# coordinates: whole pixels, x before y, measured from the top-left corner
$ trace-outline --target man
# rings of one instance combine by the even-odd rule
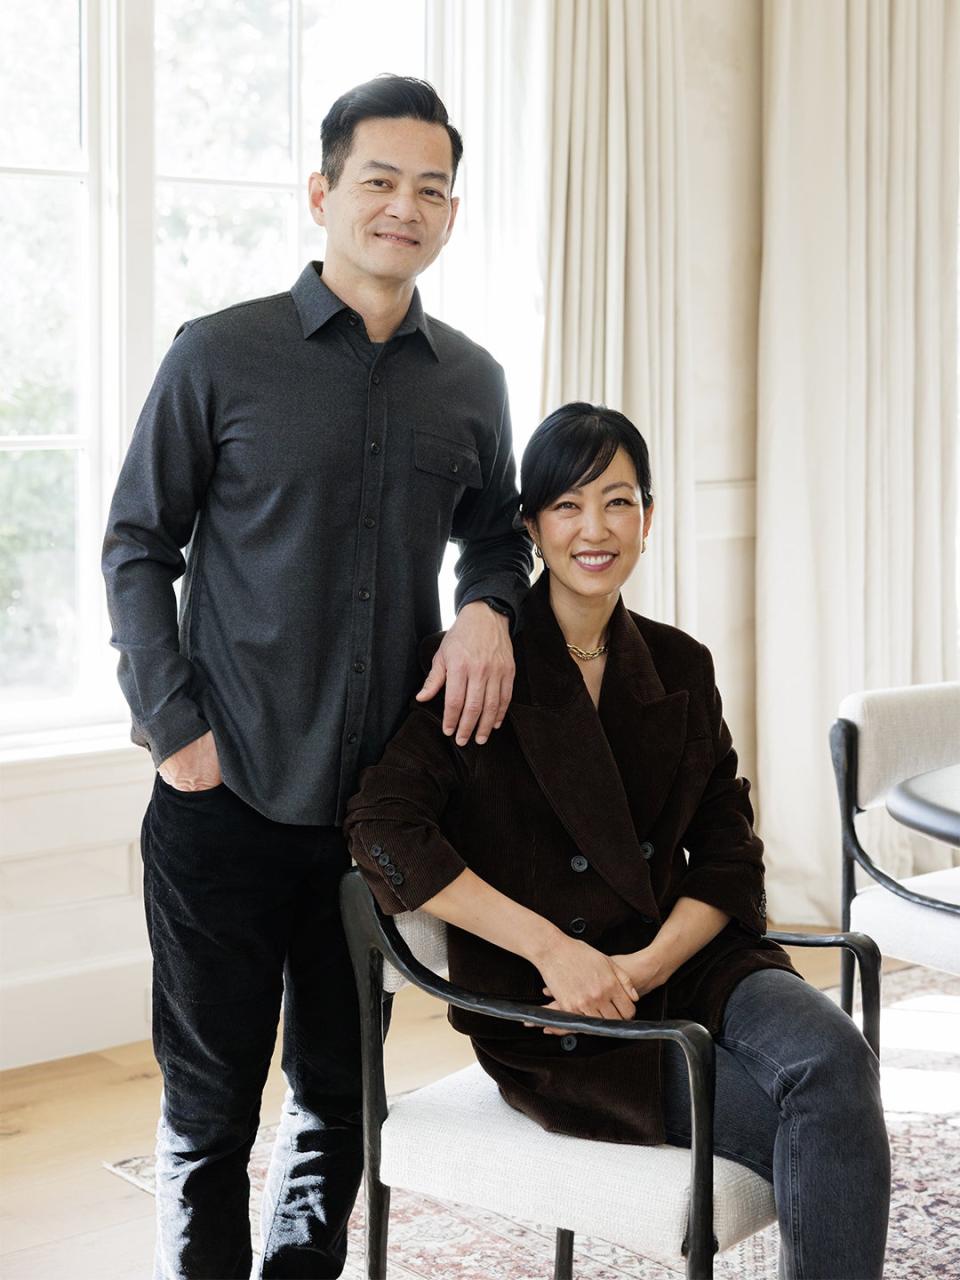
[[[264,1199],[262,1276],[338,1277],[346,1255],[346,1226],[361,1174],[358,1020],[352,975],[338,914],[336,888],[349,862],[339,824],[361,768],[377,759],[418,685],[417,641],[440,626],[437,575],[448,537],[459,539],[457,615],[418,698],[432,699],[446,682],[444,726],[460,742],[484,742],[503,719],[514,677],[508,626],[528,582],[530,544],[511,528],[517,502],[503,371],[486,352],[423,312],[414,282],[450,238],[459,202],[451,193],[463,145],[435,91],[424,82],[387,75],[353,89],[335,102],[323,124],[323,169],[308,182],[312,216],[327,232],[326,261],[308,265],[290,292],[229,308],[183,326],[161,367],[134,434],[113,501],[103,559],[122,686],[132,708],[133,740],[149,748],[159,773],[143,826],[144,894],[154,962],[154,1042],[165,1085],[158,1137],[158,1278],[247,1278],[251,1265],[246,1168],[284,996],[284,1071],[290,1084]],[[178,624],[172,582],[184,573]]]

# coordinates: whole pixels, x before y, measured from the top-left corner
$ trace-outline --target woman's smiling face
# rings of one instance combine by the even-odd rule
[[[541,549],[544,561],[551,573],[551,587],[579,597],[596,598],[618,593],[635,566],[652,519],[652,503],[644,512],[635,466],[626,451],[620,446],[605,471],[588,484],[574,487],[562,494],[540,511],[535,520],[527,521],[529,532]]]

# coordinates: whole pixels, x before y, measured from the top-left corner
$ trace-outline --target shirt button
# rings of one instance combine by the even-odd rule
[[[381,851],[376,858],[379,865],[386,867],[386,865],[390,863],[390,859],[389,855]],[[379,845],[374,847],[379,849]]]
[[[645,860],[648,860],[652,858],[655,851],[654,846],[651,842],[645,841],[640,846],[640,850]]]
[[[459,464],[455,461],[450,462],[450,468],[451,473],[456,474],[459,472]]]
[[[381,381],[381,376],[377,373],[372,374],[372,381],[375,385],[379,385]]]
[[[350,745],[355,745],[358,740],[358,735],[354,732],[352,732],[347,735],[347,743]]]
[[[574,1050],[577,1046],[577,1036],[572,1034],[562,1036],[560,1043],[563,1050],[568,1051]]]
[[[391,876],[391,881],[394,885],[398,886],[402,885],[404,881],[404,877],[401,873],[397,872]]]
[[[364,588],[358,589],[358,598],[363,602],[369,601],[370,597],[370,591]]]
[[[582,855],[577,855],[570,859],[570,865],[575,872],[582,872],[586,870],[589,864],[587,859]]]
[[[353,664],[353,669],[355,673],[359,674],[363,674],[366,670],[365,663],[361,661],[358,661]]]
[[[364,527],[368,529],[373,529],[376,525],[376,519],[370,515],[364,517],[363,522]]]
[[[568,927],[571,934],[579,935],[585,932],[587,928],[587,922],[582,918],[579,917],[572,920]]]
[[[379,454],[381,450],[381,447],[378,441],[375,440],[370,443],[370,452],[374,454]]]
[[[351,312],[348,316],[348,323],[351,327],[355,327],[359,322],[359,316],[356,314]]]

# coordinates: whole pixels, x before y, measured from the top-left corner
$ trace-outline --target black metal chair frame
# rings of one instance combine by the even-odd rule
[[[413,985],[450,1005],[503,1019],[565,1029],[571,1033],[599,1035],[622,1040],[668,1040],[677,1043],[685,1055],[690,1086],[692,1122],[690,1211],[684,1248],[687,1280],[711,1280],[717,1243],[713,1233],[713,1156],[714,1042],[701,1024],[683,1020],[646,1021],[611,1021],[546,1010],[541,1006],[489,998],[466,991],[433,973],[413,956],[393,920],[381,913],[357,869],[345,873],[340,890],[342,916],[358,988],[361,1024],[363,1116],[367,1229],[366,1280],[385,1280],[390,1191],[380,1180],[380,1129],[388,1114],[383,1067],[382,991],[384,958]],[[858,960],[861,984],[864,1035],[874,1052],[879,1053],[880,959],[876,945],[864,934],[805,935],[770,933],[765,936],[786,945],[842,947]],[[573,1231],[557,1229],[554,1280],[572,1280]]]
[[[863,848],[856,831],[854,819],[862,811],[857,802],[858,780],[858,725],[846,719],[837,719],[830,730],[830,747],[840,806],[842,837],[841,928],[849,932],[852,902],[857,893],[855,871],[857,864],[880,885],[902,899],[934,910],[960,916],[960,904],[947,902],[909,889],[878,867]],[[841,1006],[849,1014],[852,1010],[853,988],[853,957],[845,951],[841,961]]]

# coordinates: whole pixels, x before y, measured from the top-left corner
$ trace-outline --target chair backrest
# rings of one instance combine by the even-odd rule
[[[960,681],[867,691],[849,695],[840,704],[839,717],[854,723],[858,730],[857,755],[857,806],[863,810],[882,804],[887,791],[898,782],[924,772],[960,762]]]
[[[394,917],[398,930],[416,959],[440,976],[447,977],[447,947],[445,923],[423,911],[400,913]],[[383,968],[383,990],[388,993],[396,993],[408,982],[393,965],[385,961]]]

